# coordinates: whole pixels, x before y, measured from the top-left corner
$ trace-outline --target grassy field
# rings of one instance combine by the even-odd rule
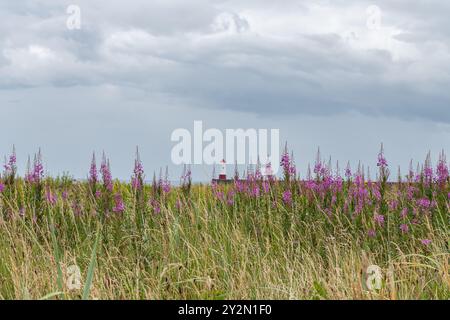
[[[24,178],[17,178],[14,153],[8,160],[0,183],[0,299],[321,299],[450,299],[449,250],[450,185],[447,166],[443,154],[436,170],[428,163],[393,183],[388,182],[389,170],[383,155],[380,151],[377,179],[371,182],[361,167],[353,173],[347,168],[343,177],[319,160],[306,180],[298,180],[293,162],[286,151],[282,160],[284,178],[262,179],[258,169],[247,172],[245,180],[237,180],[231,185],[192,185],[189,170],[185,171],[178,187],[171,186],[163,175],[151,184],[145,185],[142,165],[138,157],[131,183],[122,183],[112,179],[107,159],[103,159],[99,176],[94,158],[91,167],[89,181],[79,182],[66,177],[56,178],[44,177],[39,154]],[[381,287],[375,288],[367,284],[367,269],[371,264],[381,267]],[[76,281],[74,265],[80,269],[80,283]]]

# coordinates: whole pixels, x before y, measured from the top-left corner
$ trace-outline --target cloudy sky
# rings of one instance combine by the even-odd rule
[[[170,152],[174,144],[170,139],[171,132],[178,128],[193,129],[193,120],[202,120],[206,128],[277,128],[293,150],[302,174],[320,146],[324,157],[355,164],[360,160],[373,168],[380,143],[384,142],[387,157],[392,167],[400,165],[406,169],[410,159],[423,160],[429,149],[435,161],[440,150],[450,151],[450,2],[442,0],[381,0],[377,1],[345,0],[285,0],[281,3],[265,0],[77,0],[0,1],[0,102],[2,118],[0,129],[0,154],[5,155],[16,144],[20,167],[24,168],[27,156],[42,147],[46,169],[54,175],[67,171],[80,179],[86,176],[92,151],[106,152],[111,159],[113,174],[123,179],[131,175],[135,145],[139,145],[148,174],[168,164],[175,180],[182,170],[171,163]],[[67,28],[68,5],[79,6],[81,14],[81,29]],[[210,168],[199,166],[194,168],[195,180],[208,180]]]

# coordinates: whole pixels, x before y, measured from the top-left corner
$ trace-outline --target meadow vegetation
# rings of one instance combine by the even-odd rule
[[[53,178],[45,176],[40,153],[36,155],[24,177],[17,176],[15,151],[7,158],[0,180],[0,299],[310,299],[450,299],[449,255],[450,191],[449,168],[443,152],[436,165],[431,163],[430,157],[421,165],[393,179],[383,151],[379,152],[376,176],[373,180],[362,165],[352,171],[349,165],[342,171],[318,157],[313,167],[300,179],[291,154],[286,149],[281,158],[282,177],[266,177],[261,173],[266,170],[258,165],[241,175],[237,171],[231,184],[192,184],[190,168],[185,167],[179,186],[170,185],[167,173],[154,176],[152,183],[146,183],[143,166],[138,153],[130,182],[123,182],[113,179],[108,160],[104,155],[98,166],[94,155],[90,168],[88,181],[78,181],[66,176]],[[378,265],[382,271],[381,288],[369,290],[366,271],[369,265]],[[79,266],[81,279],[78,288],[69,285],[74,278],[70,271],[72,265]]]

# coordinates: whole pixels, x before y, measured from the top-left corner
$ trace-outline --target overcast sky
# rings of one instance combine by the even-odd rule
[[[333,0],[285,1],[243,0],[126,0],[23,0],[0,2],[0,102],[2,118],[0,129],[0,154],[5,155],[16,144],[20,168],[24,168],[27,156],[42,148],[46,169],[54,175],[67,171],[80,179],[87,175],[92,150],[110,156],[114,176],[123,179],[131,176],[134,148],[139,144],[147,175],[169,164],[173,179],[177,179],[182,169],[171,164],[170,152],[174,144],[170,139],[171,132],[178,128],[193,129],[193,120],[202,120],[206,128],[276,128],[294,151],[302,175],[320,145],[323,156],[344,163],[349,159],[354,167],[360,161],[374,167],[380,143],[384,142],[387,158],[392,167],[400,165],[406,170],[410,159],[421,162],[430,149],[435,162],[440,150],[450,151],[450,2],[442,0],[387,0],[373,1]],[[67,27],[67,6],[78,5],[81,11],[81,28],[72,30]],[[210,167],[195,167],[195,180],[208,180]]]

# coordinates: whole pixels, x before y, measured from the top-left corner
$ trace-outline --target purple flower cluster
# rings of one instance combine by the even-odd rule
[[[51,188],[47,188],[45,194],[47,203],[51,205],[52,206],[56,205],[58,198],[56,194],[49,189]]]
[[[388,165],[387,161],[384,155],[384,150],[382,145],[379,153],[378,156],[377,167],[384,168],[388,166]]]
[[[88,179],[91,186],[95,186],[97,184],[98,180],[97,166],[96,163],[95,152],[92,157],[91,164],[89,172],[89,177]]]
[[[17,172],[17,168],[16,163],[17,161],[15,149],[14,147],[11,155],[10,155],[8,160],[6,161],[5,159],[5,163],[4,168],[5,172],[4,175],[6,176],[11,175],[15,175],[16,170]]]
[[[287,144],[282,155],[280,164],[283,170],[283,172],[285,180],[288,180],[292,178],[295,178],[296,174],[296,167],[294,163],[293,156],[288,153]]]
[[[380,226],[383,226],[385,222],[385,217],[383,215],[377,214],[376,214],[374,218],[375,222]]]
[[[431,208],[435,205],[435,202],[430,200],[426,198],[421,198],[416,201],[418,207],[424,210],[427,210]]]
[[[292,203],[292,195],[291,191],[287,190],[285,191],[284,191],[282,195],[282,199],[285,204],[290,206]]]
[[[143,188],[144,178],[144,170],[142,162],[141,163],[139,152],[137,148],[136,152],[136,156],[134,168],[133,172],[133,176],[131,181],[132,183],[132,187],[137,190],[141,190]]]
[[[102,177],[104,188],[110,192],[114,191],[113,190],[113,184],[111,172],[110,167],[109,160],[107,160],[105,155],[103,155],[103,158],[100,170]]]
[[[443,151],[442,152],[440,155],[438,164],[436,170],[437,182],[442,185],[446,183],[449,177],[449,170],[447,164],[445,155]]]
[[[159,214],[161,211],[161,207],[159,202],[155,199],[151,199],[149,203],[149,204],[153,210],[155,214]]]
[[[407,233],[409,232],[409,228],[408,225],[403,223],[403,224],[400,225],[400,229],[402,233]]]
[[[348,163],[346,168],[345,171],[345,176],[348,180],[349,179],[352,177],[351,166],[350,168],[350,163]]]
[[[114,203],[113,212],[118,213],[123,213],[125,209],[125,206],[123,201],[122,196],[120,193],[116,193],[114,196]]]
[[[192,184],[192,175],[191,171],[190,166],[188,167],[185,165],[184,165],[182,174],[180,179],[180,183],[181,189],[186,196],[190,193],[191,188]]]
[[[27,173],[25,177],[25,179],[28,183],[35,184],[39,184],[42,180],[44,176],[44,170],[42,162],[41,152],[39,151],[37,155],[35,156],[32,169],[31,171],[28,167]]]

